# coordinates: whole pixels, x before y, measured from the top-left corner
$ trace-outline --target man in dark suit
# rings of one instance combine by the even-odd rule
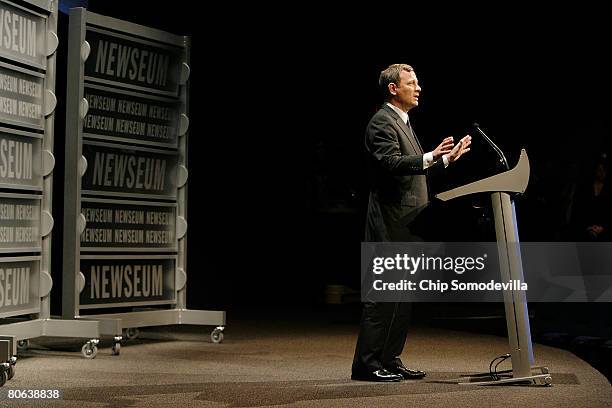
[[[426,174],[443,170],[470,150],[471,138],[468,134],[455,145],[452,137],[446,137],[432,152],[424,152],[410,125],[408,111],[417,106],[421,88],[413,68],[405,64],[393,64],[380,73],[379,84],[386,101],[382,108],[374,115],[367,126],[365,143],[370,177],[370,192],[366,222],[365,241],[370,242],[394,241],[398,242],[423,241],[416,221],[429,202]],[[409,324],[411,307],[410,303],[364,302],[361,324],[352,369],[352,379],[372,381],[399,381],[403,379],[420,379],[426,375],[423,371],[405,368],[400,358],[406,339]]]

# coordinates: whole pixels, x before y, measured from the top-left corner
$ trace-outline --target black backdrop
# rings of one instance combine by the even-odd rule
[[[344,284],[358,289],[359,252],[367,190],[362,157],[363,130],[380,103],[376,85],[379,71],[391,63],[404,62],[414,66],[423,89],[420,106],[411,113],[413,124],[424,145],[431,148],[446,135],[462,136],[476,119],[514,163],[522,146],[528,150],[533,169],[531,186],[517,205],[523,241],[556,240],[563,225],[563,187],[580,175],[596,154],[609,150],[611,71],[609,59],[612,8],[608,2],[582,2],[572,5],[536,5],[531,2],[417,6],[401,2],[358,9],[353,5],[335,6],[304,3],[288,6],[245,6],[179,1],[169,2],[89,0],[89,10],[192,37],[190,136],[188,307],[237,309],[257,304],[315,304],[322,301],[326,284]],[[449,204],[435,224],[447,232],[440,239],[490,239],[491,227],[487,220],[486,200],[477,199]],[[436,190],[495,172],[492,152],[476,138],[472,153],[446,183],[433,184]],[[474,210],[474,204],[485,204],[485,210]],[[65,83],[58,77],[58,94]],[[59,65],[58,76],[66,75]]]

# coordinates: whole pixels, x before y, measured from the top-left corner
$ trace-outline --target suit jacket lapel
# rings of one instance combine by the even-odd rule
[[[403,131],[411,145],[418,154],[422,154],[423,152],[421,147],[416,138],[411,130],[407,125],[400,117],[396,121],[401,130]]]
[[[411,127],[406,124],[398,114],[385,103],[384,107],[387,111],[391,113],[394,118],[396,118],[396,121],[399,127],[405,135],[407,139],[412,146],[415,151],[419,154],[423,154],[422,148],[418,140],[412,131]]]

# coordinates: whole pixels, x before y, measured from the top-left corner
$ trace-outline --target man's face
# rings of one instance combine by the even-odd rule
[[[390,84],[390,91],[393,96],[393,99],[399,104],[401,109],[406,112],[418,105],[418,100],[421,89],[418,83],[418,80],[414,71],[409,72],[404,70],[401,70],[399,84]]]

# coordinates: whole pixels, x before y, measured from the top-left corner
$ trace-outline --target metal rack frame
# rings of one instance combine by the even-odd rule
[[[67,99],[67,128],[64,221],[65,240],[64,253],[64,280],[62,300],[62,315],[68,319],[93,320],[100,322],[101,334],[113,336],[113,354],[119,354],[124,329],[128,329],[128,338],[135,337],[138,327],[180,324],[207,325],[217,326],[210,335],[214,342],[222,341],[225,322],[225,311],[188,310],[186,306],[187,256],[187,171],[188,157],[187,146],[189,119],[186,114],[189,106],[189,91],[187,83],[190,74],[189,63],[190,38],[92,13],[83,8],[70,9]],[[172,250],[159,249],[157,253],[174,253],[176,260],[174,272],[174,296],[166,300],[147,303],[147,301],[86,305],[81,304],[80,294],[86,285],[86,277],[81,269],[81,259],[104,259],[119,260],[141,256],[154,257],[155,249],[139,247],[125,248],[82,248],[80,235],[86,229],[86,218],[81,214],[82,201],[90,201],[134,204],[136,199],[142,203],[150,199],[155,201],[166,200],[166,204],[176,205],[175,235],[177,240]],[[116,191],[93,191],[82,186],[87,167],[87,161],[83,153],[84,138],[89,146],[102,146],[109,149],[128,149],[158,153],[161,147],[177,154],[176,176],[173,181],[176,185],[176,195],[172,192],[165,196]],[[88,102],[84,95],[84,87],[106,92],[115,92],[132,97],[175,102],[181,108],[176,122],[177,139],[176,146],[142,140],[132,140],[120,135],[97,135],[84,131],[84,124],[89,108]],[[88,35],[105,37],[153,48],[180,50],[176,82],[176,87],[169,89],[147,88],[137,84],[87,74],[86,65],[93,46],[87,41]],[[145,310],[105,314],[82,314],[83,310],[91,311],[97,307],[112,307],[147,306],[161,303],[169,305],[169,309]],[[101,143],[99,139],[112,141],[113,144]],[[145,254],[136,256],[135,251]]]

